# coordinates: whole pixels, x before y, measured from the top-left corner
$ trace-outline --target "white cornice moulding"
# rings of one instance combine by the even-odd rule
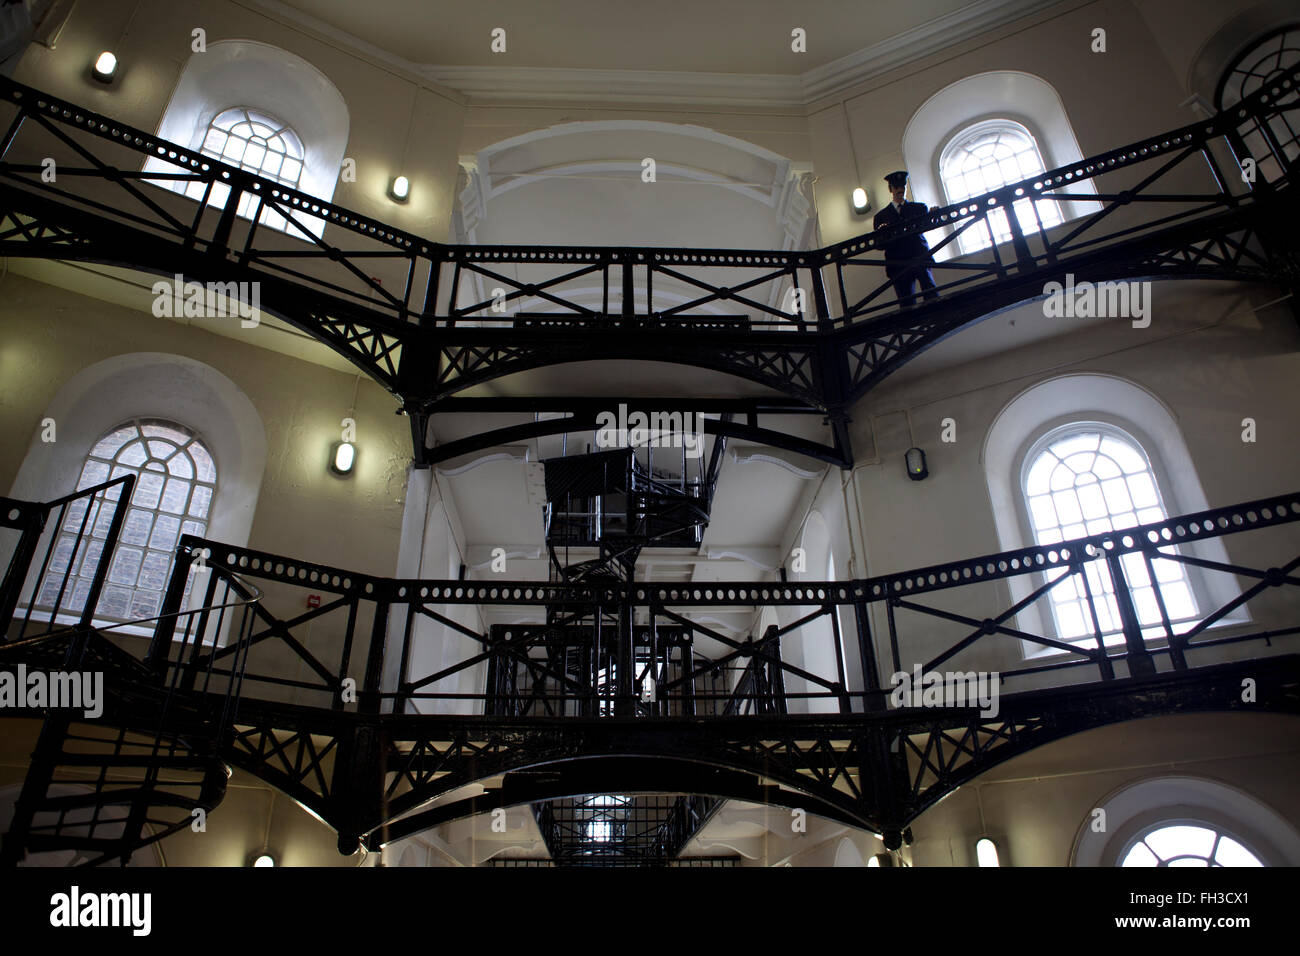
[[[578,100],[588,103],[658,104],[804,110],[815,101],[1015,21],[1065,3],[1080,5],[1078,0],[983,0],[798,75],[523,67],[469,66],[416,64],[277,0],[234,0],[243,5],[261,8],[373,59],[381,60],[467,98],[470,104]]]
[[[981,34],[1054,6],[1063,0],[981,0],[973,4],[806,72],[800,77],[806,104],[831,95]]]
[[[507,68],[483,66],[426,66],[421,71],[433,81],[461,92],[473,103],[517,101],[581,100],[585,102],[737,106],[802,109],[806,102],[799,75],[747,74],[522,67]]]
[[[405,74],[402,79],[430,83],[432,92],[465,106],[464,95],[458,91],[432,81],[425,65],[412,62],[350,33],[333,26],[321,19],[290,6],[278,0],[230,0],[235,4],[278,19],[283,23],[295,24],[317,40],[331,42],[341,48],[350,48],[353,53],[377,66],[383,65]]]

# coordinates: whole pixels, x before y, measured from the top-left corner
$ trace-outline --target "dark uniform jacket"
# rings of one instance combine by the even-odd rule
[[[920,259],[914,265],[923,268],[934,260],[930,257],[928,244],[924,236],[918,233],[886,242],[884,252],[887,274],[891,276],[913,264],[905,260]],[[899,213],[891,201],[874,217],[873,228],[877,230],[892,226],[923,216],[928,212],[928,207],[922,202],[904,202]]]

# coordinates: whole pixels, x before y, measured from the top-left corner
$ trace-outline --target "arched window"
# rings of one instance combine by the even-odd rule
[[[968,128],[954,137],[942,151],[939,162],[941,179],[947,203],[953,204],[1038,175],[1046,171],[1043,159],[1034,138],[1024,126],[1008,120],[991,120]],[[1056,201],[1026,199],[1016,202],[1014,208],[1023,233],[1038,232],[1039,222],[1046,229],[1064,222]],[[964,254],[990,246],[988,231],[973,225],[958,240]],[[1005,213],[1000,210],[991,214],[988,221],[995,241],[999,244],[1011,240],[1011,231]]]
[[[301,139],[293,129],[262,111],[251,108],[239,107],[225,110],[212,119],[200,148],[203,154],[249,171],[255,175],[273,180],[295,189],[299,187],[304,167],[305,150]],[[298,234],[297,228],[291,229],[284,217],[270,208],[264,208],[259,221],[272,228]],[[257,198],[244,192],[241,196],[237,214],[245,218],[253,218]],[[204,194],[204,184],[196,182],[182,183],[186,195],[201,200]],[[223,206],[229,191],[219,185],[214,187],[212,201],[214,205]]]
[[[157,420],[136,420],[121,425],[102,437],[87,454],[77,488],[85,489],[128,474],[136,476],[136,485],[95,615],[99,619],[118,622],[141,621],[157,616],[169,577],[180,534],[206,536],[217,479],[215,464],[205,444],[184,426]],[[61,528],[48,574],[39,591],[36,606],[48,608],[55,605],[66,572],[71,598],[59,602],[62,610],[82,610],[101,555],[112,509],[105,509],[105,520],[99,520],[100,500],[88,504],[93,511],[86,519],[86,500],[71,506]],[[89,542],[78,548],[76,538],[85,518]]]
[[[1230,108],[1300,63],[1300,24],[1293,23],[1276,30],[1257,40],[1236,56],[1221,78],[1215,95],[1215,107],[1220,110]],[[1258,161],[1260,174],[1271,181],[1283,172],[1278,163],[1272,159],[1269,138],[1290,162],[1300,157],[1300,93],[1292,90],[1282,92],[1277,101],[1293,107],[1275,116],[1267,125],[1267,131],[1255,122],[1243,130],[1243,140],[1249,155]]]
[[[1149,828],[1121,853],[1118,866],[1123,867],[1263,867],[1261,860],[1243,845],[1217,828],[1191,823],[1178,822],[1161,824]]]
[[[237,39],[209,42],[206,52],[193,54],[184,66],[157,132],[159,137],[287,185],[327,202],[333,198],[347,145],[350,119],[345,100],[327,77],[307,61],[286,50],[252,40]],[[292,217],[311,235],[306,235],[276,212],[265,212],[258,220],[299,240],[322,236],[325,220],[295,211]],[[170,176],[191,171],[153,155],[144,163],[144,172]],[[149,181],[201,200],[203,189],[167,178]],[[208,202],[217,209],[223,207],[229,192],[217,183]],[[239,214],[250,219],[257,202],[241,196]]]
[[[1079,867],[1204,866],[1293,866],[1300,862],[1300,834],[1289,819],[1244,789],[1206,778],[1166,775],[1131,781],[1108,795],[1082,817],[1069,863]],[[1284,720],[1262,724],[1252,715],[1248,731],[1261,743],[1287,740],[1290,731]],[[1244,719],[1236,715],[1219,714],[1190,718],[1186,715],[1161,719],[1182,722],[1190,719],[1203,728]],[[1098,811],[1104,812],[1106,826],[1100,830],[1094,825]],[[1252,778],[1247,773],[1242,785]],[[1256,782],[1264,781],[1266,772]]]
[[[1120,429],[1095,423],[1070,425],[1047,434],[1024,460],[1023,491],[1037,545],[1047,545],[1158,521],[1168,518],[1149,459],[1139,444]],[[1122,643],[1122,625],[1115,597],[1115,585],[1104,557],[1086,564],[1083,572],[1057,584],[1050,592],[1057,632],[1063,640],[1091,639],[1099,628],[1105,643]],[[1145,637],[1163,634],[1161,603],[1172,624],[1197,618],[1196,603],[1181,563],[1153,559],[1154,582],[1142,553],[1128,553],[1119,558],[1126,583]],[[1046,572],[1050,580],[1069,573],[1065,567]]]

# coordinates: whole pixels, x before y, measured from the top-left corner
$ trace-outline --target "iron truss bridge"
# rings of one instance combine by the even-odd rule
[[[1280,645],[1298,633],[1300,492],[1243,503],[1095,536],[849,581],[657,583],[389,579],[191,537],[182,538],[159,616],[146,622],[116,619],[103,600],[134,479],[126,476],[46,504],[0,499],[0,524],[9,557],[0,587],[0,680],[32,670],[103,672],[105,709],[99,718],[22,699],[0,712],[44,721],[0,860],[13,864],[29,853],[77,852],[86,864],[120,859],[188,825],[195,809],[219,812],[229,766],[241,768],[290,796],[337,830],[341,852],[377,847],[449,821],[496,809],[536,814],[554,854],[592,855],[592,842],[569,839],[577,824],[619,834],[645,858],[671,858],[727,798],[799,809],[879,833],[895,849],[912,821],[943,796],[1003,761],[1073,733],[1148,716],[1205,712],[1300,714],[1300,657]],[[898,674],[984,674],[998,690],[997,699],[897,697]],[[701,611],[774,607],[783,623],[736,640],[696,619]],[[581,641],[610,642],[640,680],[606,680],[568,664]],[[537,624],[471,628],[470,608],[504,608]],[[458,655],[420,656],[419,646],[457,647],[447,635],[463,637]],[[1076,608],[1086,626],[1070,635],[1060,600]],[[547,610],[558,606],[585,622],[582,635]],[[614,794],[627,803],[587,801],[592,794]],[[1180,579],[1195,597],[1173,600]],[[70,554],[98,555],[74,565]]]
[[[874,232],[821,249],[801,251],[623,247],[449,245],[438,243],[234,167],[32,88],[1,78],[0,255],[98,262],[204,283],[258,283],[260,308],[333,349],[395,395],[410,418],[416,463],[422,467],[484,447],[595,427],[595,398],[487,399],[459,393],[504,376],[564,362],[638,358],[720,371],[772,388],[772,400],[691,402],[692,410],[722,413],[705,421],[707,433],[773,445],[843,466],[852,462],[847,427],[850,406],[883,378],[944,337],[1003,308],[1044,296],[1046,284],[1182,277],[1267,282],[1292,291],[1300,276],[1294,225],[1300,208],[1292,181],[1294,141],[1279,136],[1296,104],[1300,68],[1276,71],[1255,94],[1213,117],[1107,151],[963,202],[936,208],[902,230]],[[918,231],[928,234],[937,257],[938,300],[901,309],[883,269],[885,244]],[[450,411],[545,411],[554,408],[568,417],[524,424],[431,448],[431,416]],[[760,415],[818,413],[832,425],[830,445],[760,427]],[[1245,182],[1247,159],[1258,173]]]

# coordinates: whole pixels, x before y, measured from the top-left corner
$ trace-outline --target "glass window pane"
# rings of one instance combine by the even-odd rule
[[[146,471],[141,473],[137,482],[132,504],[147,509],[154,509],[158,506],[164,482],[163,477],[157,473]]]
[[[187,449],[193,458],[197,467],[199,480],[209,483],[215,482],[216,476],[216,469],[211,457],[205,447],[196,442]]]
[[[1145,841],[1155,854],[1165,861],[1179,856],[1192,855],[1208,857],[1215,844],[1215,831],[1202,827],[1181,825],[1161,828],[1147,835]]]
[[[130,587],[135,585],[141,562],[143,558],[143,553],[140,549],[123,547],[118,549],[109,573],[108,580],[113,583]]]
[[[95,539],[83,539],[82,544],[74,561],[74,569],[81,577],[91,577],[96,573],[103,551],[103,542]]]
[[[1077,497],[1085,519],[1093,520],[1109,516],[1106,498],[1102,493],[1100,486],[1095,483],[1089,484],[1084,484],[1077,488]]]
[[[134,425],[119,428],[98,442],[91,451],[92,456],[105,459],[111,459],[122,447],[128,441],[137,435]]]
[[[154,549],[169,552],[173,550],[176,546],[180,525],[179,519],[166,514],[159,514],[156,520],[153,532],[150,539],[150,547]]]
[[[199,485],[194,488],[188,512],[192,516],[198,518],[206,518],[212,495],[211,489],[205,486]]]
[[[108,462],[91,459],[85,462],[80,480],[77,486],[77,490],[83,490],[105,482],[109,477],[110,466]]]
[[[130,608],[130,616],[131,620],[144,621],[158,616],[161,601],[161,591],[138,589],[134,592]]]
[[[160,591],[165,587],[170,566],[171,560],[169,556],[161,552],[149,551],[144,558],[138,578],[140,587]]]
[[[129,588],[111,585],[106,585],[101,595],[101,599],[96,610],[98,614],[121,620],[127,620],[131,598],[133,593]],[[88,594],[88,584],[85,592],[79,595],[78,607],[84,607]]]
[[[1043,455],[1034,462],[1029,471],[1026,481],[1026,491],[1031,496],[1044,494],[1048,489],[1048,480],[1055,462],[1051,456]]]
[[[1079,522],[1083,516],[1080,509],[1077,496],[1073,490],[1052,494],[1052,500],[1062,523],[1072,523]]]
[[[1219,844],[1214,857],[1215,862],[1222,866],[1229,867],[1263,867],[1262,862],[1253,854],[1238,842],[1226,836],[1221,836]]]
[[[146,545],[153,522],[153,512],[133,507],[128,513],[124,523],[121,540],[126,543],[141,546]]]
[[[147,460],[148,454],[143,442],[137,440],[124,447],[116,460],[118,464],[136,468],[140,466]]]
[[[1039,528],[1055,528],[1059,523],[1052,502],[1051,495],[1039,495],[1030,498],[1031,513],[1033,517],[1035,526]]]
[[[67,570],[73,557],[75,546],[75,538],[70,535],[64,535],[58,539],[52,554],[49,566],[49,571],[61,573]]]
[[[1159,500],[1154,483],[1149,473],[1143,472],[1135,474],[1130,474],[1127,480],[1127,487],[1135,506],[1139,508],[1151,508],[1159,505]]]
[[[1144,845],[1140,843],[1132,848],[1125,857],[1121,864],[1122,867],[1153,867],[1158,866],[1160,860]]]
[[[180,453],[172,456],[167,462],[167,470],[172,475],[181,478],[190,479],[194,477],[194,468],[191,460],[188,455],[184,453]]]
[[[170,478],[166,483],[160,506],[162,510],[176,514],[184,513],[187,506],[191,483],[182,479]]]

